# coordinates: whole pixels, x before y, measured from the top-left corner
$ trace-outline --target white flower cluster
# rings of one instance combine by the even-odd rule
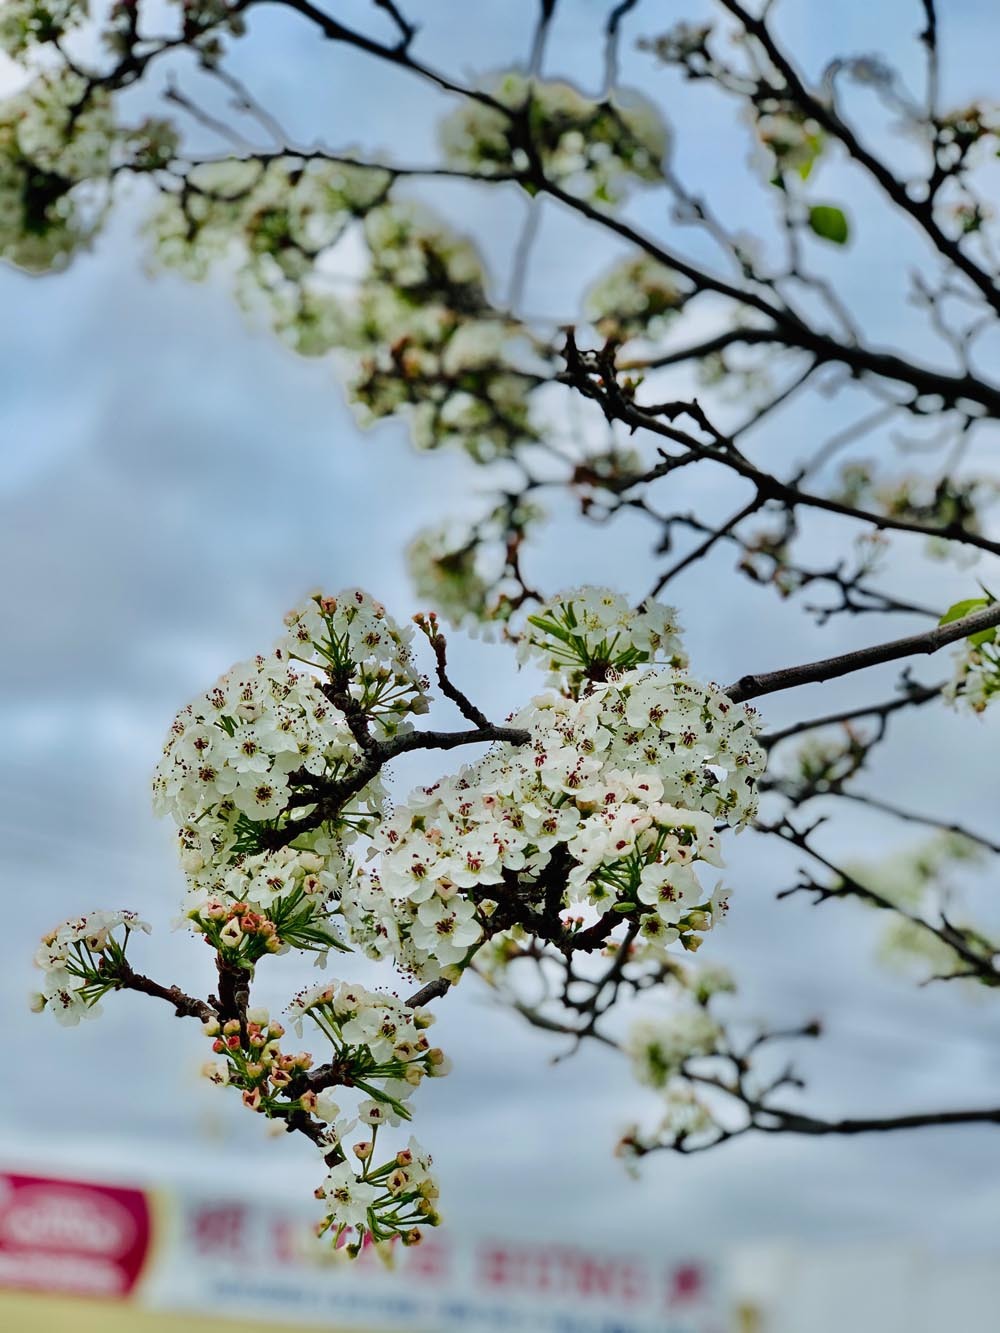
[[[35,46],[50,43],[62,37],[64,33],[86,19],[89,7],[86,0],[5,0],[0,12],[0,48],[13,57],[21,56]]]
[[[383,1257],[390,1259],[390,1243],[397,1236],[405,1246],[420,1242],[420,1226],[438,1225],[440,1219],[435,1206],[440,1191],[430,1171],[432,1159],[411,1136],[407,1147],[379,1166],[374,1165],[374,1133],[372,1140],[353,1145],[353,1152],[361,1163],[361,1175],[345,1160],[331,1169],[315,1194],[326,1202],[328,1213],[316,1229],[319,1235],[330,1233],[335,1247],[345,1247],[349,1255],[356,1256],[369,1236]]]
[[[149,229],[156,243],[158,261],[201,280],[213,265],[238,248],[242,255],[245,284],[282,292],[284,283],[298,284],[313,271],[317,257],[336,243],[352,223],[384,196],[389,181],[385,172],[318,160],[305,160],[288,155],[264,163],[233,158],[194,166],[187,174],[185,191],[165,198]]]
[[[426,679],[415,669],[412,654],[413,627],[397,625],[383,605],[361,589],[351,588],[329,598],[317,592],[285,617],[287,633],[277,650],[328,675],[332,684],[349,697],[351,704],[371,721],[377,735],[389,736],[407,727],[410,716],[427,712]]]
[[[637,45],[639,49],[653,52],[662,62],[688,64],[696,57],[707,55],[707,43],[713,31],[713,24],[697,24],[687,21],[681,21],[676,23],[663,33],[651,38],[641,38]]]
[[[482,555],[478,534],[454,519],[441,525],[423,530],[411,541],[406,553],[408,568],[415,592],[421,601],[434,607],[446,620],[455,625],[476,623],[483,619],[491,584],[482,571]]]
[[[342,981],[313,986],[299,993],[287,1008],[294,1028],[301,1036],[303,1021],[307,1016],[332,1044],[336,1061],[349,1069],[351,1085],[370,1098],[359,1107],[359,1118],[368,1125],[398,1124],[411,1117],[405,1102],[425,1076],[443,1076],[451,1069],[441,1050],[430,1046],[425,1033],[435,1019],[426,1009],[410,1008],[397,998]]]
[[[330,948],[346,948],[332,920],[349,877],[349,863],[343,847],[329,839],[323,839],[326,854],[287,847],[255,855],[239,854],[231,865],[200,865],[204,858],[196,848],[182,854],[190,885],[184,904],[184,914],[195,932],[202,935],[225,959],[253,964],[265,954],[283,954],[293,947],[325,956]]]
[[[285,1033],[284,1027],[271,1017],[267,1008],[247,1008],[245,1021],[234,1018],[222,1023],[215,1017],[203,1022],[203,1034],[213,1039],[212,1050],[225,1058],[221,1061],[208,1061],[202,1067],[202,1075],[217,1086],[232,1086],[242,1091],[244,1106],[270,1117],[281,1116],[291,1110],[306,1112],[322,1120],[335,1120],[340,1108],[326,1096],[322,1100],[297,1085],[310,1070],[313,1058],[306,1052],[293,1054],[282,1052],[280,1042]]]
[[[0,256],[29,271],[43,271],[64,264],[77,249],[88,242],[101,220],[110,168],[111,141],[114,129],[110,97],[101,90],[88,92],[86,80],[65,69],[36,77],[23,91],[0,103]],[[83,187],[80,182],[95,182],[93,187]]]
[[[100,1012],[99,999],[109,990],[115,988],[117,973],[123,961],[129,934],[137,929],[149,934],[150,926],[130,910],[95,911],[78,918],[70,919],[43,937],[33,963],[45,973],[42,989],[31,996],[31,1008],[37,1012],[48,1009],[62,1026],[74,1026],[83,1018],[92,1018]]]
[[[521,589],[512,567],[531,528],[545,516],[541,507],[524,499],[506,500],[475,521],[450,520],[440,525],[422,530],[406,549],[410,579],[422,604],[431,607],[452,625],[467,628],[472,634],[484,629],[486,634],[509,619]]]
[[[966,640],[954,657],[954,672],[952,678],[945,687],[943,694],[956,708],[965,709],[981,715],[1000,694],[1000,645],[994,637],[976,644]]]
[[[847,864],[846,869],[857,882],[900,910],[878,913],[881,922],[880,959],[894,969],[917,973],[925,983],[932,978],[970,976],[969,988],[979,994],[979,984],[969,969],[969,956],[977,954],[987,961],[1000,952],[996,917],[971,924],[963,902],[967,890],[982,878],[982,869],[989,856],[982,846],[959,833],[944,831],[878,860]],[[966,954],[933,931],[925,928],[920,922],[947,922],[954,931],[956,943],[964,943]]]
[[[825,145],[825,133],[819,124],[791,102],[783,102],[776,98],[751,109],[752,124],[759,142],[766,153],[765,168],[770,174],[792,172],[804,180],[809,176]]]
[[[682,1008],[658,1018],[641,1018],[635,1021],[624,1044],[624,1050],[631,1062],[634,1074],[639,1082],[654,1089],[676,1091],[673,1082],[687,1060],[712,1054],[717,1048],[721,1032],[719,1025],[703,1006]]]
[[[156,813],[170,813],[185,830],[185,843],[200,845],[205,863],[234,844],[240,814],[253,821],[274,821],[286,810],[291,794],[291,777],[338,777],[357,760],[357,748],[343,713],[324,695],[319,678],[290,662],[286,653],[280,651],[234,666],[212,688],[176,715],[152,783]]]
[[[643,96],[619,89],[600,103],[588,98],[567,83],[534,80],[512,71],[499,77],[486,91],[507,110],[468,100],[441,123],[440,139],[447,162],[453,167],[480,175],[526,174],[530,182],[531,157],[519,141],[526,131],[546,177],[566,190],[594,202],[615,203],[624,197],[632,183],[662,181],[662,162],[667,146],[666,128],[657,107]]]
[[[616,1146],[615,1153],[624,1163],[627,1171],[634,1176],[638,1174],[637,1163],[647,1153],[668,1145],[679,1148],[693,1138],[705,1145],[718,1136],[720,1128],[711,1108],[690,1083],[682,1079],[675,1079],[659,1090],[662,1112],[659,1121],[647,1129],[634,1124],[628,1128]]]
[[[586,292],[585,315],[603,336],[621,342],[637,337],[654,337],[660,335],[680,311],[691,292],[691,285],[674,271],[642,254],[620,261]]]
[[[679,671],[634,670],[594,686],[580,700],[554,693],[537,699],[512,720],[531,734],[530,745],[498,747],[483,759],[413,796],[372,835],[380,866],[343,906],[354,938],[376,956],[393,956],[420,977],[456,977],[485,932],[486,924],[518,886],[542,886],[546,872],[556,876],[558,908],[581,904],[598,913],[634,913],[646,940],[666,945],[679,939],[691,949],[725,911],[725,894],[704,890],[695,871],[696,861],[721,866],[715,820],[743,826],[756,810],[756,782],[764,763],[751,712]],[[658,631],[640,626],[639,644]],[[653,626],[663,619],[650,612]]]
[[[180,712],[172,725],[154,780],[154,806],[159,812],[172,814],[182,828],[182,842],[190,871],[195,874],[225,853],[241,851],[240,836],[247,822],[272,824],[295,810],[306,813],[315,803],[321,782],[345,781],[363,757],[344,710],[351,709],[378,734],[392,734],[405,725],[408,715],[426,711],[425,683],[413,667],[408,644],[413,631],[399,629],[381,606],[359,590],[349,588],[333,599],[315,595],[286,617],[287,633],[273,653],[234,667],[210,690]],[[383,793],[376,778],[357,794],[350,811],[340,813],[339,832],[346,838],[364,828],[380,807]]]
[[[634,1020],[620,1048],[629,1060],[636,1080],[659,1094],[660,1118],[646,1129],[634,1124],[626,1131],[616,1150],[630,1168],[646,1153],[667,1145],[682,1147],[693,1139],[707,1145],[723,1131],[716,1119],[710,1102],[702,1096],[698,1061],[722,1054],[731,1057],[724,1027],[710,1010],[715,996],[735,992],[736,986],[730,971],[716,964],[691,968],[671,962],[668,972],[679,992],[671,1009],[655,1015],[645,1014]]]
[[[47,979],[32,1005],[75,1023],[110,989],[127,986],[167,998],[182,1012],[201,1014],[216,1056],[202,1071],[212,1082],[238,1088],[247,1108],[307,1133],[324,1150],[330,1171],[319,1192],[329,1210],[318,1229],[351,1255],[365,1243],[416,1242],[420,1227],[438,1222],[429,1159],[415,1144],[381,1161],[375,1143],[381,1130],[410,1120],[409,1098],[423,1079],[448,1073],[448,1060],[424,1035],[433,1017],[396,999],[340,980],[300,991],[288,1008],[297,1032],[308,1022],[333,1048],[326,1063],[282,1050],[283,1027],[248,1002],[255,966],[266,954],[356,947],[420,979],[456,981],[485,944],[497,957],[531,936],[565,950],[611,948],[616,925],[629,923],[630,961],[681,977],[684,970],[663,952],[672,942],[692,951],[725,911],[725,893],[701,886],[698,865],[720,866],[718,823],[743,826],[754,814],[763,761],[753,712],[686,674],[674,610],[649,602],[633,613],[621,597],[600,588],[561,594],[531,616],[521,653],[545,662],[559,688],[538,697],[509,720],[518,734],[388,814],[378,767],[409,741],[399,733],[428,708],[427,682],[412,662],[410,638],[368,594],[350,588],[332,598],[316,592],[288,614],[278,647],[234,668],[175,719],[154,779],[154,803],[179,823],[182,866],[189,880],[184,919],[216,952],[220,997],[198,1002],[131,972],[123,952],[131,930],[149,928],[129,913],[93,913],[46,936],[37,959]],[[701,1009],[698,1016],[635,1031],[630,1049],[645,1080],[664,1087],[686,1054],[707,1051],[714,1026]],[[342,1119],[330,1091],[343,1086],[360,1099],[353,1120]],[[702,1007],[727,981],[708,974],[689,993]],[[352,847],[363,836],[372,865],[362,866]],[[347,1148],[345,1141],[360,1123],[368,1138]],[[416,618],[433,642],[435,621]]]
[[[642,663],[665,663],[678,668],[686,666],[688,659],[682,648],[676,609],[650,600],[635,611],[625,598],[609,589],[589,587],[561,593],[531,614],[519,640],[518,659],[522,664],[534,660],[545,666],[549,673],[549,683],[577,695],[586,681],[601,681],[611,673],[625,671]]]
[[[369,212],[365,218],[365,237],[371,253],[374,272],[392,286],[413,294],[437,286],[455,290],[472,303],[482,303],[486,272],[475,245],[442,225],[431,211],[411,201],[399,202],[393,201]]]
[[[110,96],[102,90],[92,91],[84,77],[65,69],[37,77],[20,95],[4,105],[17,120],[17,148],[37,169],[72,183],[106,176],[111,165],[111,145],[115,129]]]
[[[514,443],[534,438],[526,400],[536,381],[514,363],[514,345],[523,328],[497,313],[487,300],[485,268],[474,246],[442,223],[429,211],[409,201],[388,203],[368,212],[363,228],[371,258],[370,269],[360,287],[345,345],[359,355],[358,367],[351,381],[351,395],[373,420],[405,410],[418,448],[431,448],[457,442],[481,461],[509,453]]]
[[[357,1109],[357,1120],[336,1122],[329,1136],[346,1159],[334,1165],[316,1194],[327,1202],[328,1213],[317,1228],[320,1235],[330,1232],[335,1245],[347,1244],[356,1253],[367,1236],[380,1243],[398,1235],[407,1245],[419,1241],[419,1225],[437,1225],[438,1218],[433,1203],[439,1192],[429,1173],[431,1160],[411,1138],[409,1146],[378,1167],[374,1155],[380,1127],[411,1119],[406,1101],[425,1076],[436,1077],[446,1074],[451,1066],[439,1048],[431,1048],[425,1034],[434,1017],[427,1010],[409,1007],[396,999],[343,981],[313,987],[297,995],[287,1010],[300,1035],[304,1019],[309,1019],[333,1046],[333,1062],[341,1072],[344,1083],[367,1096]],[[361,1165],[360,1175],[347,1161],[343,1141],[360,1121],[371,1136],[352,1149]]]
[[[336,597],[312,596],[286,616],[286,633],[274,651],[231,669],[214,687],[179,713],[171,728],[153,783],[155,808],[172,815],[180,827],[181,862],[190,882],[183,912],[191,924],[224,958],[251,966],[264,955],[299,948],[324,956],[329,949],[345,947],[331,920],[352,874],[346,847],[380,815],[385,796],[377,773],[318,826],[313,812],[329,784],[346,784],[365,759],[346,712],[374,737],[391,735],[408,725],[409,715],[426,711],[425,680],[416,672],[410,652],[411,628],[399,628],[380,604],[358,589],[347,589]],[[267,832],[277,835],[277,844],[268,847]]]
[[[309,1124],[322,1126],[315,1135],[332,1167],[315,1196],[327,1201],[327,1213],[316,1229],[355,1257],[367,1237],[380,1244],[396,1237],[411,1245],[420,1239],[419,1226],[437,1225],[437,1188],[429,1172],[431,1160],[414,1141],[379,1167],[374,1156],[380,1128],[411,1119],[406,1101],[425,1076],[446,1075],[450,1066],[440,1049],[430,1047],[425,1032],[434,1019],[425,1009],[411,1009],[395,998],[337,981],[301,992],[288,1007],[299,1037],[306,1018],[332,1043],[332,1061],[314,1067],[310,1053],[285,1053],[280,1046],[286,1029],[263,1008],[248,1008],[245,1022],[209,1020],[202,1026],[220,1060],[205,1062],[201,1072],[213,1084],[240,1089],[244,1106],[271,1119],[307,1118]],[[329,1087],[350,1088],[364,1095],[354,1119],[341,1118],[341,1108],[329,1093]],[[350,1148],[360,1164],[360,1174],[348,1162],[346,1140],[361,1123],[367,1138]]]
[[[186,172],[184,189],[167,195],[150,225],[159,262],[201,280],[219,263],[238,256],[237,290],[245,307],[262,308],[279,335],[301,355],[320,356],[339,348],[352,359],[349,393],[370,421],[405,411],[419,448],[455,442],[483,460],[509,453],[515,443],[536,437],[529,420],[527,397],[538,381],[514,361],[518,341],[529,343],[524,327],[496,311],[486,297],[487,273],[474,245],[415,202],[389,200],[391,176],[380,169],[288,155],[264,163],[237,159],[197,164]],[[371,263],[349,300],[336,288],[326,261],[351,228],[359,231]]]
[[[0,257],[30,271],[45,271],[67,264],[77,250],[92,240],[108,211],[113,178],[120,169],[151,172],[168,164],[176,152],[177,134],[167,122],[149,117],[133,127],[116,125],[110,90],[64,66],[39,73],[24,89],[0,103]],[[35,9],[69,13],[70,7],[38,5]],[[0,23],[11,20],[12,5],[0,10]]]

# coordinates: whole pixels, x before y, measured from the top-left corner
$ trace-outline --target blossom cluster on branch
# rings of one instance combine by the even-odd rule
[[[354,1253],[365,1239],[413,1241],[420,1226],[438,1220],[428,1157],[413,1143],[382,1162],[375,1148],[378,1130],[410,1121],[409,1097],[424,1077],[447,1073],[447,1058],[423,1034],[433,1018],[425,1009],[341,980],[313,985],[292,999],[287,1014],[299,1034],[306,1021],[325,1046],[323,1062],[282,1048],[283,1026],[249,999],[257,967],[271,953],[358,950],[435,989],[457,984],[481,951],[533,937],[559,957],[611,949],[624,931],[642,958],[667,960],[672,943],[693,951],[725,912],[726,893],[703,883],[699,871],[721,865],[719,830],[746,825],[756,810],[756,784],[765,764],[754,712],[689,674],[674,609],[648,601],[636,611],[608,589],[581,589],[559,595],[528,618],[519,654],[547,669],[550,687],[496,728],[452,685],[435,616],[414,618],[435,656],[439,685],[477,727],[469,733],[418,732],[413,720],[427,711],[429,683],[414,663],[412,626],[404,630],[369,594],[350,588],[332,597],[317,593],[290,612],[276,648],[235,667],[176,716],[153,782],[155,807],[175,820],[187,888],[182,918],[215,955],[219,996],[199,1002],[135,973],[123,953],[129,932],[142,924],[127,913],[94,913],[47,936],[38,957],[47,981],[35,1004],[73,1023],[111,989],[143,989],[200,1018],[219,1058],[204,1068],[210,1081],[240,1090],[245,1107],[308,1134],[323,1150],[330,1172],[319,1192],[329,1210],[320,1228]],[[397,752],[489,742],[487,754],[390,808],[380,774]],[[336,1087],[364,1096],[349,1122],[329,1094]],[[372,1136],[348,1148],[346,1139],[360,1122]]]
[[[662,162],[667,146],[666,128],[655,105],[636,94],[619,93],[599,103],[566,83],[538,80],[509,71],[487,85],[492,105],[478,101],[466,103],[441,122],[440,138],[447,162],[474,175],[528,175],[536,159],[546,175],[570,191],[594,203],[618,203],[635,183],[656,183],[662,180]]]

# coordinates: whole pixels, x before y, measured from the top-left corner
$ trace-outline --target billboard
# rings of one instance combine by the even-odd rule
[[[191,1330],[217,1327],[213,1321],[237,1320],[242,1330],[321,1328],[370,1333],[656,1333],[722,1333],[725,1328],[716,1270],[696,1259],[663,1256],[651,1248],[597,1249],[562,1239],[550,1242],[443,1227],[415,1248],[401,1251],[391,1271],[370,1251],[351,1263],[336,1256],[311,1231],[312,1212],[264,1198],[10,1172],[0,1173],[0,1326],[38,1333],[83,1332],[94,1315],[93,1326],[111,1333],[177,1325]]]

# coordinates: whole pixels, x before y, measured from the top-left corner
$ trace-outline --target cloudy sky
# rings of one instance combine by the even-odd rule
[[[118,997],[99,1021],[68,1032],[25,1011],[35,937],[70,913],[98,905],[133,905],[157,926],[140,962],[150,974],[203,993],[211,985],[201,952],[171,927],[181,886],[169,829],[149,813],[148,779],[173,712],[232,663],[271,643],[283,612],[310,588],[364,584],[402,617],[413,610],[401,551],[420,525],[473,508],[484,480],[460,458],[415,456],[398,424],[360,433],[330,364],[299,361],[241,315],[222,281],[197,286],[144,271],[141,193],[132,193],[93,248],[60,277],[38,279],[0,268],[4,355],[0,360],[0,565],[5,573],[0,839],[9,922],[1,981],[10,1071],[0,1105],[2,1160],[228,1183],[249,1150],[262,1156],[257,1179],[273,1190],[313,1187],[316,1163],[306,1144],[263,1142],[253,1119],[197,1079],[201,1039],[143,996]],[[623,1125],[654,1110],[614,1055],[597,1049],[550,1068],[557,1046],[495,1008],[473,983],[442,1007],[437,1034],[456,1061],[453,1077],[422,1092],[419,1134],[437,1154],[449,1220],[593,1240],[643,1228],[677,1251],[706,1251],[768,1237],[915,1238],[952,1248],[990,1244],[1000,1187],[983,1163],[996,1154],[995,1128],[841,1140],[749,1139],[694,1159],[652,1158],[632,1182],[610,1154]],[[734,911],[704,952],[739,972],[747,1012],[781,1025],[823,1015],[830,1031],[822,1047],[801,1055],[816,1106],[831,1113],[867,1114],[998,1101],[997,1017],[953,988],[919,991],[874,963],[878,924],[860,908],[773,902],[796,865],[748,836],[729,851]],[[237,65],[296,136],[427,159],[442,102],[412,82],[263,12]],[[724,553],[675,589],[698,670],[722,680],[903,631],[903,621],[814,624],[731,579]],[[922,713],[902,721],[870,781],[925,810],[943,808],[988,832],[995,821],[995,726]],[[676,165],[746,226],[765,213],[748,191],[747,142],[723,99],[697,100],[634,50],[634,38],[705,8],[672,0],[634,12],[623,33],[624,74],[658,98],[676,127]],[[874,339],[936,354],[905,302],[906,267],[923,262],[914,238],[869,227],[873,198],[835,162],[822,185],[850,204],[858,242],[838,279]],[[917,0],[830,5],[784,0],[781,28],[813,74],[836,52],[883,51],[920,79]],[[425,4],[427,58],[468,75],[524,59],[534,4],[478,5],[473,32],[461,0]],[[548,588],[595,578],[637,593],[649,584],[648,533],[621,527],[598,542],[556,505],[553,531],[529,559]],[[544,215],[526,291],[532,310],[576,310],[580,280],[615,256],[587,232],[552,211]],[[990,0],[954,0],[945,27],[944,102],[990,93],[998,28]],[[479,237],[501,291],[524,206],[521,197],[452,190],[442,201],[450,216]],[[598,86],[603,1],[565,0],[550,43],[547,70]],[[791,459],[858,411],[849,395],[811,399],[753,441],[763,456]],[[497,715],[529,689],[504,649],[456,643],[455,666]],[[916,571],[920,548],[900,545],[890,567],[898,586],[944,607],[991,572]],[[765,714],[777,722],[891,690],[894,673],[778,701]],[[904,845],[907,830],[860,815],[837,826],[845,859]],[[282,959],[261,978],[262,997],[279,1004],[295,986],[294,960]],[[695,480],[691,500],[723,513],[732,496]],[[670,229],[662,202],[640,199],[634,214],[650,228]],[[698,255],[703,242],[688,232],[671,239]],[[344,6],[368,24],[366,5]]]

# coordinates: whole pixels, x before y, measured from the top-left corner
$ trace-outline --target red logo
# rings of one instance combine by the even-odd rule
[[[150,1247],[151,1221],[147,1198],[143,1191],[97,1184],[10,1174],[0,1176],[0,1286],[125,1297],[134,1287]]]

